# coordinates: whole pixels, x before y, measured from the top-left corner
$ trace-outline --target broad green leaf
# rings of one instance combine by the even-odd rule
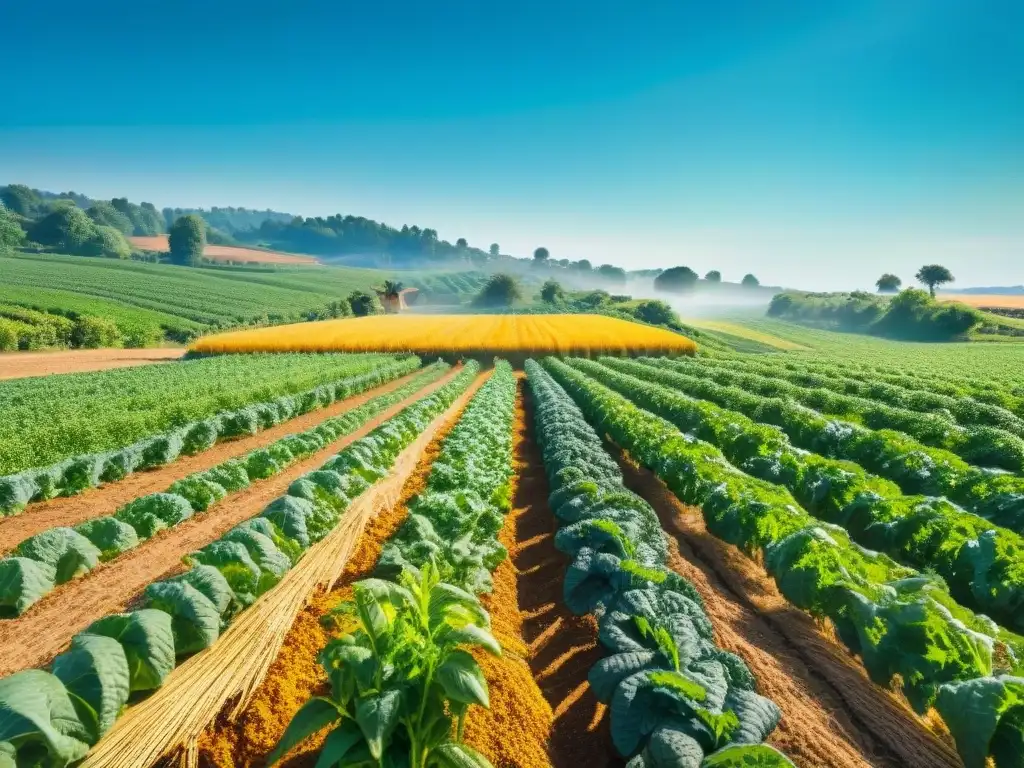
[[[489,760],[474,749],[463,743],[458,743],[449,741],[440,745],[434,749],[429,757],[431,764],[437,768],[494,768]]]
[[[54,589],[56,574],[54,567],[23,557],[7,557],[0,560],[0,618],[20,615],[43,596]]]
[[[218,639],[220,631],[220,614],[216,605],[201,592],[184,581],[153,582],[146,589],[144,595],[144,603],[147,608],[163,611],[171,616],[176,656],[193,653],[209,647]]]
[[[105,636],[115,639],[122,645],[128,662],[132,692],[150,690],[160,687],[168,674],[174,669],[175,663],[174,639],[170,616],[165,612],[153,609],[142,609],[125,614],[115,614],[99,619],[87,628],[86,633]]]
[[[480,647],[486,650],[494,656],[502,656],[501,647],[497,640],[489,631],[474,624],[467,624],[460,627],[447,626],[442,628],[436,638],[436,642],[452,645],[450,646],[465,645]]]
[[[455,701],[467,704],[478,704],[486,708],[489,707],[488,686],[481,669],[471,655],[464,651],[456,650],[448,656],[436,671],[436,680],[442,687],[447,697]]]
[[[98,741],[113,725],[123,707],[127,703],[130,691],[130,678],[127,658],[121,644],[114,639],[104,636],[84,633],[74,636],[69,650],[55,658],[52,665],[52,672],[64,685],[70,694],[82,721],[88,725],[94,742]]]
[[[331,768],[349,754],[357,744],[365,743],[363,734],[358,725],[350,719],[345,719],[328,735],[321,750],[314,768]]]
[[[17,753],[14,745],[8,742],[0,742],[0,768],[18,768],[16,762]]]
[[[355,718],[365,738],[371,754],[375,759],[380,760],[391,733],[399,722],[401,711],[401,691],[391,689],[359,701],[356,706]]]
[[[768,745],[760,744],[756,745],[738,745],[728,746],[710,755],[700,764],[700,768],[794,768],[794,764],[784,755]]]
[[[329,698],[315,697],[308,701],[296,712],[279,741],[267,758],[267,765],[272,766],[282,758],[293,748],[310,736],[338,721],[341,715],[336,706]]]
[[[1003,716],[1012,708],[1024,706],[1024,678],[1004,677],[982,678],[944,685],[940,688],[936,702],[936,707],[954,737],[958,751],[967,768],[984,768],[990,749],[990,744]]]
[[[603,658],[592,666],[588,674],[588,681],[595,695],[601,702],[606,704],[610,702],[619,683],[626,678],[640,671],[648,669],[657,664],[657,655],[651,651],[637,651],[617,654]]]
[[[55,568],[55,584],[62,584],[89,571],[100,562],[101,551],[87,538],[73,529],[64,527],[57,527],[41,532],[21,542],[15,551],[16,556],[25,557]]]
[[[0,680],[0,742],[18,743],[19,747],[34,746],[45,751],[54,766],[64,766],[85,756],[89,748],[90,735],[86,727],[80,720],[66,689],[59,679],[45,671],[32,669],[20,672]]]
[[[643,751],[646,768],[700,768],[705,753],[698,741],[688,734],[670,725],[655,728]]]

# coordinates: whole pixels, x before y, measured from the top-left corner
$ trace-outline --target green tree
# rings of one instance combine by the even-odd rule
[[[557,262],[560,266],[564,268],[568,268],[570,264],[570,260],[566,258],[561,259],[557,260]]]
[[[680,293],[692,290],[696,285],[699,278],[698,274],[687,266],[676,266],[668,269],[658,275],[654,281],[655,289],[666,292]]]
[[[131,247],[125,238],[122,232],[113,227],[100,225],[96,227],[96,232],[84,246],[83,255],[99,256],[122,259],[129,259],[131,255]]]
[[[0,193],[0,202],[13,213],[26,218],[34,218],[44,206],[44,201],[36,191],[22,184],[13,184],[5,187]]]
[[[170,261],[175,264],[196,266],[201,263],[206,242],[206,225],[202,218],[194,214],[189,214],[177,218],[169,230]]]
[[[578,271],[583,272],[589,272],[593,270],[592,263],[586,259],[582,259],[577,261],[572,264],[572,268]]]
[[[927,286],[931,296],[934,298],[935,294],[935,286],[947,283],[954,282],[955,279],[950,270],[943,266],[934,264],[924,266],[916,273],[915,277],[918,281]]]
[[[902,285],[901,279],[897,276],[890,273],[885,273],[875,283],[879,293],[897,293]]]
[[[627,276],[624,269],[608,264],[604,264],[597,269],[597,273],[603,278],[613,283],[625,284],[627,280]]]
[[[485,307],[509,307],[522,298],[522,291],[516,278],[508,274],[498,273],[490,277],[474,300],[475,305]]]
[[[545,263],[550,257],[550,253],[546,247],[539,247],[535,249],[533,255],[534,261],[538,263]]]
[[[637,305],[634,311],[634,315],[639,319],[645,322],[655,325],[667,325],[676,323],[678,319],[670,305],[663,301],[657,300],[646,300]]]
[[[92,220],[80,209],[74,206],[62,206],[43,217],[30,230],[28,239],[40,244],[60,249],[67,253],[81,255],[86,250],[86,246],[96,235],[96,227]]]
[[[553,304],[560,303],[564,298],[565,293],[561,284],[554,280],[549,279],[543,285],[540,292],[541,299],[546,303]]]
[[[499,244],[495,243],[490,244],[489,252],[490,256],[494,258],[498,258],[500,254],[500,249]]]
[[[468,241],[464,238],[459,237],[456,242],[456,248],[463,250],[468,248]]]
[[[21,245],[25,238],[25,234],[16,216],[12,213],[0,202],[0,253],[6,253]]]
[[[704,275],[704,280],[710,283],[721,283],[722,277],[720,271],[716,270],[711,270]]]
[[[741,283],[742,286],[750,288],[758,287],[760,284],[759,280],[753,274],[749,273],[742,278]]]
[[[384,310],[382,305],[375,293],[373,294],[360,290],[356,290],[348,295],[348,302],[351,308],[353,315],[360,317],[378,314],[382,314]]]
[[[117,209],[110,202],[99,201],[86,210],[86,215],[98,225],[112,227],[125,235],[131,235],[136,228],[127,215]]]

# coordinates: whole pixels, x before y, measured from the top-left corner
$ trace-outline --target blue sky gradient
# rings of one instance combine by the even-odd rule
[[[8,74],[0,115],[0,181],[178,206],[240,205],[306,214],[354,213],[394,224],[418,224],[483,247],[494,241],[517,256],[545,244],[556,258],[588,258],[637,268],[686,264],[702,272],[717,267],[729,280],[753,270],[764,282],[822,289],[868,287],[882,271],[894,271],[908,281],[923,262],[945,262],[963,286],[1024,283],[1024,8],[1019,0],[758,0],[623,2],[283,2],[98,0],[90,4],[59,1],[4,7],[0,43]]]

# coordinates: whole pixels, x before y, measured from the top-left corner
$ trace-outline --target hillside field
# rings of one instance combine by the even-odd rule
[[[310,265],[319,263],[315,257],[246,247],[217,245],[207,244],[203,251],[203,256],[207,259],[238,264],[265,264]],[[155,236],[135,236],[127,238],[132,246],[143,250],[165,253],[169,251],[168,235],[157,235]]]
[[[28,767],[39,753],[56,765],[147,768],[187,758],[214,768],[326,762],[340,743],[423,765],[432,750],[473,768],[631,764],[643,768],[1017,768],[1024,732],[1024,387],[1018,378],[1024,344],[909,344],[743,315],[716,321],[711,332],[751,342],[756,353],[696,345],[681,334],[604,314],[463,314],[353,318],[204,335],[186,358],[129,368],[0,381],[0,692],[0,754]],[[196,282],[195,322],[214,307],[217,286],[248,285],[250,303],[313,294],[302,271],[231,273],[120,266],[120,274]],[[4,712],[33,711],[41,690],[49,707],[7,741]],[[367,718],[388,700],[412,713],[380,732]],[[172,312],[141,279],[118,290]],[[61,739],[46,736],[59,716]]]

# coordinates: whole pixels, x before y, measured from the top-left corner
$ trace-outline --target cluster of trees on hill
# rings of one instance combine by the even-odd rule
[[[949,269],[941,265],[934,264],[922,266],[915,275],[915,279],[927,287],[931,296],[934,297],[936,287],[947,283],[955,282],[955,279]],[[902,285],[902,280],[896,275],[889,273],[884,273],[876,282],[877,291],[884,294],[897,293]]]
[[[700,281],[699,274],[688,266],[677,266],[660,271],[654,279],[654,286],[656,290],[668,293],[683,294],[696,289]],[[717,270],[710,270],[704,276],[704,283],[713,286],[721,284],[722,280],[721,272]],[[751,288],[756,288],[760,286],[760,282],[755,275],[748,273],[742,279],[740,284],[744,287]]]
[[[115,198],[109,201],[95,201],[73,192],[57,195],[39,192],[24,185],[9,185],[0,190],[0,249],[16,247],[28,242],[74,255],[99,256],[128,259],[133,250],[125,237],[134,235],[145,236],[155,235],[164,231],[163,216],[149,203],[134,204],[125,198]]]
[[[984,323],[984,316],[972,307],[954,302],[939,302],[923,290],[909,288],[889,299],[863,292],[841,293],[820,293],[782,292],[773,297],[767,312],[769,316],[820,327],[870,334],[905,340],[944,341],[960,337]]]

